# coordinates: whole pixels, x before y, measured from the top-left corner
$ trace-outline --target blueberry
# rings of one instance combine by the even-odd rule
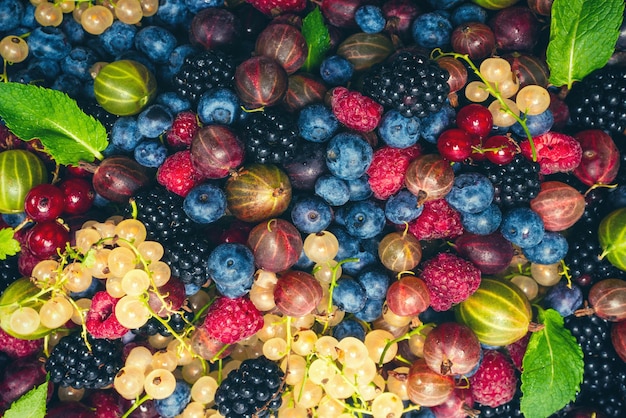
[[[187,57],[194,54],[198,52],[197,48],[189,43],[177,46],[170,55],[166,64],[162,69],[162,74],[163,78],[167,79],[167,83],[171,84],[173,77],[180,69],[184,63]]]
[[[172,91],[168,91],[161,93],[156,97],[155,102],[156,104],[160,104],[165,106],[169,109],[171,113],[175,115],[181,112],[186,111],[191,109],[191,104],[189,100],[181,96],[177,93]]]
[[[154,404],[156,412],[165,418],[173,418],[181,414],[191,399],[191,386],[183,380],[177,380],[174,392],[169,396],[163,399],[158,399],[154,401]]]
[[[183,201],[183,209],[187,216],[195,222],[202,224],[208,224],[216,221],[225,215],[227,205],[225,192],[220,187],[211,183],[203,183],[191,189]]]
[[[122,22],[118,20],[115,20],[112,25],[101,34],[98,38],[102,48],[104,51],[114,57],[125,52],[133,48],[137,31],[136,27]]]
[[[151,104],[137,115],[137,126],[140,133],[147,138],[157,138],[168,130],[173,125],[174,116],[167,107],[159,104]]]
[[[135,48],[146,55],[154,63],[162,64],[167,62],[171,53],[177,45],[176,37],[168,29],[158,26],[147,26],[137,32],[134,42]]]
[[[156,168],[160,167],[168,156],[168,151],[166,146],[158,140],[144,140],[138,144],[133,151],[134,159],[140,164],[146,167]]]
[[[445,199],[450,206],[460,212],[473,213],[477,213],[483,211],[492,203],[494,196],[494,187],[490,180],[483,174],[473,172],[469,172],[455,176],[452,189],[446,194]]]
[[[73,45],[81,45],[86,43],[87,33],[84,29],[81,24],[74,19],[64,19],[60,26],[62,30],[67,37],[68,41]]]
[[[60,61],[60,65],[63,72],[74,75],[75,76],[82,80],[88,80],[92,78],[90,71],[91,67],[98,61],[98,57],[90,48],[79,46],[72,49],[69,54]]]
[[[83,83],[79,78],[71,74],[63,73],[56,78],[50,87],[52,89],[64,92],[69,96],[75,99],[79,97],[82,91],[82,87]]]
[[[354,73],[354,65],[345,58],[338,55],[331,55],[323,60],[320,66],[320,74],[323,80],[330,86],[338,86],[348,84]]]
[[[378,264],[379,260],[377,254],[367,251],[362,250],[354,254],[350,258],[355,258],[355,261],[346,262],[342,264],[342,272],[346,275],[353,276],[357,275],[365,269],[372,267]]]
[[[553,264],[563,259],[566,255],[568,251],[568,243],[565,237],[558,232],[546,231],[543,236],[543,239],[537,244],[532,246],[522,247],[522,252],[531,263],[544,264]]]
[[[0,215],[0,216],[5,223],[11,227],[14,228],[16,227],[26,219],[26,215],[24,211],[17,213],[4,213]]]
[[[380,7],[373,5],[365,5],[358,8],[355,13],[355,21],[361,30],[366,33],[379,33],[385,28],[386,20]]]
[[[368,322],[372,322],[381,317],[383,313],[384,300],[377,300],[368,298],[363,308],[359,311],[354,314],[356,318],[362,321]]]
[[[323,174],[315,181],[315,194],[321,197],[329,204],[333,206],[341,206],[348,202],[350,193],[348,182],[330,174]]]
[[[425,140],[436,145],[438,138],[442,132],[452,127],[455,122],[456,114],[455,109],[448,104],[444,104],[440,110],[425,117],[420,119],[421,123],[421,137]]]
[[[305,106],[300,112],[298,119],[298,126],[300,134],[305,140],[318,143],[327,142],[335,133],[339,127],[339,123],[332,111],[326,106],[320,103],[316,103]]]
[[[354,313],[360,311],[365,305],[367,298],[365,290],[360,283],[353,279],[348,277],[342,277],[337,283],[332,295],[333,304],[346,313]]]
[[[347,181],[349,189],[349,201],[359,201],[367,199],[373,195],[369,182],[369,176],[366,174],[356,179]]]
[[[215,248],[210,254],[207,261],[208,270],[210,278],[218,285],[228,290],[234,290],[249,289],[253,282],[255,269],[253,252],[247,246],[237,243],[222,243]]]
[[[160,0],[156,16],[161,22],[168,26],[173,27],[180,25],[186,22],[190,15],[190,12],[186,4],[185,0]]]
[[[197,105],[197,111],[200,121],[206,124],[219,124],[230,125],[237,121],[241,108],[241,104],[237,95],[233,90],[226,88],[213,88],[202,94]]]
[[[386,218],[383,209],[370,200],[364,200],[366,201],[352,202],[346,212],[345,217],[345,227],[350,234],[361,239],[372,238],[381,233],[385,225]]]
[[[355,279],[362,285],[366,292],[368,299],[385,301],[386,295],[389,285],[390,279],[387,273],[387,271],[382,268],[370,268],[360,273]]]
[[[450,38],[453,28],[451,23],[448,18],[437,12],[429,12],[418,16],[412,23],[412,34],[413,38],[418,45],[427,48],[432,48],[443,47],[450,43]]]
[[[304,252],[304,250],[302,250],[300,256],[298,260],[294,265],[294,268],[301,270],[309,270],[313,268],[315,264],[315,262],[309,259]]]
[[[111,130],[110,139],[111,143],[120,149],[129,152],[134,150],[139,143],[144,138],[139,130],[138,125],[137,118],[132,116],[123,116],[125,117],[120,117],[115,121]]]
[[[476,213],[460,212],[462,227],[468,232],[479,235],[487,235],[496,231],[500,225],[502,220],[502,213],[498,205],[494,203],[492,203],[483,211]]]
[[[583,296],[581,288],[574,283],[570,284],[565,280],[561,280],[560,282],[550,288],[543,300],[543,303],[546,307],[554,309],[564,317],[571,315],[578,309],[582,307],[583,303]]]
[[[339,250],[335,260],[340,261],[344,259],[353,257],[356,253],[360,251],[360,244],[361,240],[349,234],[345,228],[341,226],[335,224],[331,224],[327,230],[333,234],[337,238],[339,245]]]
[[[25,8],[23,3],[19,0],[3,0],[0,4],[0,33],[5,32],[11,31],[19,26],[21,20],[24,15]]]
[[[463,3],[464,0],[428,0],[428,2],[434,9],[439,10],[448,10],[453,8],[457,6],[462,3]]]
[[[382,140],[388,145],[392,147],[404,149],[413,145],[418,141],[420,133],[420,119],[416,117],[405,117],[396,110],[390,110],[383,115],[381,122],[378,128],[378,132]]]
[[[70,296],[75,300],[83,298],[87,298],[91,299],[93,296],[100,288],[101,283],[100,280],[94,277],[89,287],[81,292],[70,292]]]
[[[296,200],[293,205],[291,211],[291,220],[296,228],[303,233],[307,234],[320,232],[325,230],[331,223],[333,215],[331,207],[320,197],[314,196],[304,196]]]
[[[36,58],[59,61],[71,52],[72,47],[67,38],[67,37],[60,28],[54,27],[38,27],[32,30],[28,38],[29,51],[32,56]]]
[[[226,1],[222,0],[185,0],[185,3],[191,13],[196,14],[202,10],[206,8],[215,7],[222,7]]]
[[[8,24],[11,25],[15,25],[14,21],[17,21],[19,26],[29,29],[32,29],[40,25],[35,18],[35,12],[36,6],[29,2],[22,2],[24,9],[20,19],[16,19],[15,16],[20,16],[19,12],[15,15],[8,15],[15,20]],[[2,6],[11,4],[13,0],[7,3],[2,2]],[[0,32],[4,30],[0,29]],[[64,21],[67,19],[63,19]],[[15,32],[12,34],[16,34]]]
[[[481,7],[476,4],[470,3],[466,3],[460,5],[452,10],[451,15],[451,22],[455,27],[465,23],[472,22],[476,22],[485,23],[487,19],[487,11]]]
[[[358,339],[364,342],[365,336],[365,330],[363,326],[359,321],[352,319],[344,319],[332,328],[332,336],[339,341],[347,337],[353,337]]]
[[[552,127],[554,123],[554,119],[552,111],[550,109],[546,109],[545,111],[537,115],[520,115],[526,118],[526,125],[532,137],[540,135],[549,131]],[[517,121],[510,129],[515,134],[521,137],[525,138],[526,134],[523,129],[522,125]]]
[[[50,60],[40,59],[29,60],[27,67],[27,70],[34,71],[43,75],[47,81],[52,82],[58,77],[61,71],[61,67],[59,62]]]
[[[422,205],[418,205],[418,200],[417,196],[405,189],[404,189],[389,197],[385,203],[385,207],[384,209],[386,218],[391,222],[395,224],[402,224],[410,222],[418,217],[423,212],[424,206]]]
[[[370,144],[359,135],[354,133],[345,132],[335,135],[329,142],[326,151],[326,160],[327,166],[330,172],[340,178],[347,180],[356,179],[360,177],[364,174],[371,163],[373,156],[373,150]]]
[[[531,247],[538,244],[542,241],[545,232],[543,222],[540,216],[529,208],[523,207],[517,207],[504,214],[500,227],[503,237],[514,244],[522,248]]]

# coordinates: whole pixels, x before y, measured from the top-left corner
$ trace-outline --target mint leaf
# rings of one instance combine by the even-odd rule
[[[545,328],[532,334],[522,363],[523,369],[521,378],[522,382],[522,394],[520,409],[526,418],[544,418],[559,410],[575,398],[583,378],[584,365],[582,349],[570,332],[563,324],[563,319],[558,312],[552,309],[543,310],[539,309],[538,319]]]
[[[324,23],[324,19],[319,7],[317,7],[306,16],[302,22],[302,33],[306,41],[308,48],[308,55],[301,69],[309,72],[318,68],[321,64],[326,54],[330,47],[330,36],[328,29]]]
[[[14,232],[13,228],[4,228],[0,230],[0,260],[4,260],[8,256],[12,256],[16,254],[20,251],[20,245],[18,241],[14,237]]]
[[[46,413],[46,402],[48,390],[48,382],[46,381],[23,395],[12,404],[9,410],[5,411],[4,418],[44,418]]]
[[[624,0],[554,0],[551,11],[550,37],[547,49],[547,61],[550,71],[550,83],[556,86],[566,85],[570,89],[575,81],[579,81],[594,70],[603,67],[608,61],[612,54],[619,35],[619,29],[623,18]]]
[[[0,84],[0,116],[15,135],[24,140],[39,138],[46,150],[59,164],[68,165],[74,165],[81,161],[91,162],[95,159],[104,159],[101,151],[105,149],[108,143],[106,130],[101,123],[81,110],[73,99],[59,91],[26,84],[9,82]]]

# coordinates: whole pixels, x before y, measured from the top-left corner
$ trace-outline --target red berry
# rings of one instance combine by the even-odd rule
[[[69,231],[66,227],[55,220],[51,220],[37,223],[29,232],[27,238],[27,246],[34,256],[43,259],[49,258],[57,254],[57,249],[63,250],[70,241]]]
[[[504,404],[511,401],[516,391],[517,381],[514,367],[504,354],[495,350],[484,350],[484,354],[483,359],[476,373],[469,378],[470,388],[475,401],[493,408]]]
[[[58,186],[65,195],[65,207],[64,212],[69,215],[77,215],[86,213],[92,206],[95,198],[95,192],[91,183],[89,180],[82,178],[74,177],[63,180]]]
[[[263,327],[263,316],[250,300],[246,297],[241,297],[232,299],[225,297],[218,297],[215,301],[209,308],[204,322],[202,326],[208,333],[212,339],[213,338],[225,344],[232,344],[242,340],[253,335]]]
[[[166,139],[169,146],[175,149],[184,149],[190,147],[193,137],[200,128],[197,116],[194,112],[188,111],[184,111],[177,114],[170,129],[167,131]]]
[[[120,324],[115,315],[115,307],[119,299],[112,297],[107,291],[99,291],[94,294],[90,308],[87,313],[85,323],[87,330],[92,337],[99,338],[115,339],[120,338],[129,331],[127,328]]]
[[[375,129],[379,125],[384,109],[382,105],[370,98],[356,91],[351,91],[343,87],[338,87],[332,90],[331,104],[332,110],[339,121],[348,128],[360,132],[369,132]]]
[[[27,194],[25,198],[25,214],[35,222],[41,222],[49,220],[54,220],[62,214],[65,208],[65,194],[60,188],[51,184],[44,183],[33,187]]]
[[[472,136],[467,132],[458,128],[453,128],[442,132],[437,141],[437,147],[440,154],[444,159],[454,162],[461,162],[467,159],[472,153]]]
[[[485,107],[479,104],[473,103],[463,107],[457,112],[456,121],[457,127],[465,131],[470,134],[483,138],[489,135],[493,127],[493,117],[490,111]]]
[[[502,135],[495,135],[486,139],[483,144],[483,153],[489,161],[495,164],[504,165],[509,164],[514,158],[519,151],[519,147],[515,141],[515,140],[510,137]]]

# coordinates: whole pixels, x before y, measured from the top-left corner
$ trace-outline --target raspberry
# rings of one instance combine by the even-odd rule
[[[110,339],[116,339],[120,338],[130,330],[120,324],[115,315],[115,306],[119,300],[114,298],[105,291],[100,291],[93,294],[91,306],[86,317],[86,328],[90,335],[95,338]]]
[[[440,253],[431,259],[425,262],[423,266],[422,277],[428,287],[431,301],[431,307],[436,311],[445,311],[449,309],[454,305],[463,301],[476,291],[481,281],[481,275],[480,271],[474,264],[451,253]]]
[[[475,401],[481,404],[491,407],[496,407],[504,404],[512,400],[515,394],[517,385],[517,378],[514,367],[505,355],[495,350],[484,350],[484,354],[483,359],[476,373],[469,378],[470,388]]]
[[[251,4],[254,7],[263,13],[269,16],[275,16],[287,12],[291,12],[295,13],[303,11],[307,4],[306,0],[246,0],[246,2]]]
[[[202,326],[206,329],[210,337],[219,341],[225,344],[232,344],[242,340],[254,334],[262,328],[264,323],[262,315],[248,298],[244,297],[232,298],[222,297],[218,297],[215,301],[209,308],[204,322]]]
[[[569,172],[574,170],[580,164],[582,157],[582,148],[579,142],[574,138],[565,134],[550,131],[532,138],[536,149],[537,161],[540,166],[540,173],[545,175],[560,172]],[[527,158],[532,160],[532,152],[529,141],[525,140],[520,143],[521,152]]]
[[[195,169],[191,160],[191,154],[189,150],[183,150],[168,156],[161,166],[157,169],[157,181],[168,190],[180,196],[185,197],[193,187],[197,185],[201,180],[201,176]]]
[[[349,90],[343,87],[338,87],[332,90],[331,104],[332,112],[336,116],[337,120],[350,129],[360,132],[369,132],[375,129],[380,122],[384,110],[383,106],[372,99],[358,92]]]
[[[169,146],[175,149],[182,149],[189,148],[194,136],[200,127],[196,113],[189,111],[184,111],[177,114],[170,129],[167,131],[166,139]]]
[[[459,212],[455,210],[443,199],[438,199],[424,202],[424,210],[415,220],[409,223],[408,232],[415,236],[419,240],[449,239],[458,237],[463,233],[463,229]]]
[[[25,340],[14,337],[8,334],[0,327],[0,350],[13,359],[23,358],[39,352],[43,346],[43,339],[29,340]]]
[[[388,146],[384,146],[378,149],[374,152],[372,161],[367,171],[369,184],[374,196],[378,199],[386,200],[401,189],[404,183],[406,171],[411,161],[421,154],[421,149],[417,144],[416,145],[403,149]]]

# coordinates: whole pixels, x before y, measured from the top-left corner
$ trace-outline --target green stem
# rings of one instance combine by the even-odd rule
[[[123,414],[121,418],[127,418],[138,408],[144,403],[151,398],[150,396],[146,394],[141,398],[136,399],[135,401],[127,411]]]
[[[348,262],[358,262],[360,258],[347,258],[339,262],[331,268],[332,275],[331,276],[331,282],[329,288],[329,297],[327,309],[326,313],[327,317],[323,328],[322,333],[323,334],[328,330],[333,303],[333,296],[334,288],[336,287],[338,278],[337,274],[341,265]]]

